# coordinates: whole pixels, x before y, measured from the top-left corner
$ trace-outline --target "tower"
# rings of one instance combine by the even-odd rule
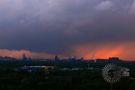
[[[22,60],[27,60],[27,58],[25,54],[22,55]]]
[[[55,59],[55,61],[59,61],[60,60],[58,56],[56,54]]]

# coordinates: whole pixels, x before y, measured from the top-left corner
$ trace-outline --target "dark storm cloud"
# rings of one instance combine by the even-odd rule
[[[115,42],[113,43],[122,42],[134,42],[135,40],[135,25],[134,27],[135,19],[134,11],[135,7],[135,1],[131,0],[65,0],[26,0],[1,0],[0,3],[1,7],[0,8],[0,42],[1,40],[0,48],[13,49],[27,49],[33,51],[39,51],[53,53],[62,53],[66,51],[70,50],[70,47],[75,44],[86,43],[102,44],[110,42]]]

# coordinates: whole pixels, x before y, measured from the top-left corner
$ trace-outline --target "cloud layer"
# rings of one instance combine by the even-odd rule
[[[33,52],[38,52],[67,56],[75,55],[80,56],[80,54],[74,53],[71,53],[79,50],[75,50],[77,46],[85,45],[89,45],[89,48],[92,48],[98,52],[102,48],[99,46],[110,47],[115,44],[116,45],[116,49],[121,46],[121,47],[129,47],[127,44],[135,42],[135,24],[134,26],[135,20],[135,0],[70,0],[66,1],[62,0],[9,0],[1,0],[0,3],[0,42],[1,40],[0,47],[1,49],[18,50],[29,50]],[[127,53],[125,56],[128,57]],[[128,50],[126,49],[124,48],[124,50]]]

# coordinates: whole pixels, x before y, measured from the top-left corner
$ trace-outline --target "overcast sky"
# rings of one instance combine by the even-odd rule
[[[75,56],[80,57],[84,56],[86,58],[91,58],[92,53],[96,53],[96,58],[105,58],[113,56],[118,56],[125,59],[135,59],[135,47],[134,49],[135,41],[135,0],[0,0],[0,55],[17,56],[25,53],[33,57],[50,57],[54,55],[58,55],[66,57],[71,56]],[[6,52],[3,54],[2,52]]]

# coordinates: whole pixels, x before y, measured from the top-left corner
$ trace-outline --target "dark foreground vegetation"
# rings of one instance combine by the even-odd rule
[[[45,62],[39,61],[0,61],[0,90],[109,90],[110,86],[108,83],[107,83],[102,79],[101,70],[106,63],[90,63],[90,66],[96,68],[92,70],[87,70],[87,63],[85,62],[71,62],[73,63],[65,62],[53,62],[43,61]],[[64,71],[58,70],[46,71],[42,70],[37,72],[30,72],[15,70],[18,68],[23,66],[26,65],[55,65],[59,67],[59,68],[63,68],[65,66],[70,68],[74,67],[78,67],[85,68],[82,70],[68,70]],[[128,78],[130,77],[127,78],[122,78],[122,80],[114,85],[115,90],[135,90],[135,80],[132,78]],[[133,63],[117,63],[119,64],[127,67],[130,68],[131,72],[131,77],[135,77],[135,64]]]

